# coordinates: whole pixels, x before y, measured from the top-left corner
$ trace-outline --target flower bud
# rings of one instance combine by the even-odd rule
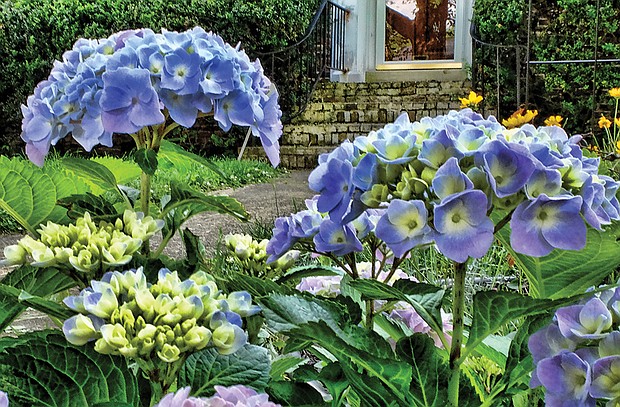
[[[194,326],[185,334],[183,338],[187,346],[196,350],[201,350],[207,346],[211,338],[212,332],[208,328],[201,326]]]
[[[204,307],[203,303],[199,297],[195,295],[189,296],[191,297],[180,299],[177,303],[176,308],[174,312],[182,316],[183,319],[196,318],[200,318],[204,311]]]
[[[180,352],[179,348],[175,345],[171,345],[166,342],[162,347],[160,351],[157,352],[158,357],[165,362],[170,363],[174,362],[179,359]]]
[[[31,254],[34,261],[30,264],[37,267],[47,267],[53,265],[56,261],[54,252],[48,247],[43,248],[45,249],[39,250],[37,249],[33,250]]]
[[[90,313],[98,317],[105,319],[109,318],[118,307],[118,301],[116,296],[110,287],[106,287],[102,292],[95,292],[90,294],[84,298],[84,308]]]
[[[227,297],[227,301],[231,311],[235,312],[242,317],[250,316],[260,312],[261,308],[256,305],[252,305],[252,300],[251,295],[245,291],[231,292]]]
[[[212,333],[212,340],[219,353],[225,355],[234,353],[244,345],[247,341],[247,337],[245,333],[242,329],[235,325],[229,324],[223,324],[216,328]]]
[[[148,288],[144,287],[145,288],[135,289],[135,300],[139,308],[143,311],[148,313],[153,312],[156,304],[156,300],[151,292]]]
[[[1,265],[17,265],[26,263],[26,258],[28,253],[19,243],[14,245],[6,246],[4,249],[4,253],[5,259],[0,264]]]
[[[129,342],[126,336],[126,332],[123,326],[117,323],[113,325],[111,324],[106,324],[101,327],[100,332],[101,330],[102,339],[110,346],[119,349],[128,346]]]
[[[73,255],[73,251],[71,248],[65,247],[55,247],[53,250],[56,263],[61,264],[65,264],[69,263],[69,258]]]
[[[120,242],[116,242],[108,248],[102,247],[101,253],[103,258],[103,263],[108,266],[115,266],[127,264],[132,259],[131,255],[126,254],[127,244]]]
[[[111,345],[102,338],[99,338],[95,343],[94,350],[99,353],[104,354],[118,354],[118,352],[117,348]]]
[[[82,314],[78,314],[66,320],[63,325],[63,333],[69,342],[75,345],[81,346],[94,339],[99,335],[98,330],[100,329],[102,322],[99,318],[86,316]]]
[[[85,273],[89,273],[98,269],[99,267],[99,260],[95,258],[92,253],[88,250],[80,250],[77,256],[71,256],[69,259],[70,264],[77,270]]]

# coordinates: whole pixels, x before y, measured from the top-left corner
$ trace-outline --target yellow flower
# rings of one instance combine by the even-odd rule
[[[616,127],[620,127],[620,117],[616,117],[614,120],[614,123]]]
[[[587,148],[590,152],[591,151],[598,154],[599,150],[598,146],[594,145],[588,145]]]
[[[502,120],[502,124],[508,129],[519,127],[524,124],[532,121],[538,114],[538,110],[527,110],[520,108],[516,111],[507,119]]]
[[[610,120],[609,120],[603,115],[602,115],[598,122],[599,128],[604,128],[608,129],[611,125],[612,124]]]
[[[552,116],[554,115],[550,116],[544,121],[544,124],[547,126],[555,126],[562,127],[561,123],[563,120],[563,119],[560,115]]]
[[[459,99],[461,103],[461,109],[469,107],[477,107],[479,104],[483,99],[483,97],[479,95],[477,95],[474,91],[470,91],[470,92],[467,98],[459,98]]]
[[[620,154],[620,140],[616,142],[616,154]]]
[[[616,87],[609,90],[609,95],[614,98],[619,99],[620,99],[620,87]]]

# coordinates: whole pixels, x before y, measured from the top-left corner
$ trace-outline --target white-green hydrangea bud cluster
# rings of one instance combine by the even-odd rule
[[[48,267],[52,266],[72,268],[89,276],[93,276],[108,269],[127,264],[141,247],[143,242],[148,239],[162,228],[164,224],[163,220],[155,219],[149,216],[144,217],[142,213],[126,210],[122,219],[118,219],[113,223],[101,221],[97,226],[88,212],[74,223],[66,226],[49,222],[38,229],[40,236],[38,240],[26,235],[15,245],[7,246],[4,250],[5,260],[0,263],[7,265],[28,264],[39,267]]]
[[[159,271],[157,284],[147,283],[143,268],[122,272],[117,271],[105,273],[101,281],[92,281],[91,286],[83,290],[79,295],[67,297],[63,302],[70,308],[80,313],[65,321],[63,330],[68,341],[76,345],[82,345],[90,341],[95,341],[95,350],[104,354],[123,355],[132,359],[159,360],[169,363],[175,362],[186,354],[208,347],[214,347],[222,354],[231,354],[247,343],[247,336],[242,329],[242,318],[258,313],[261,309],[252,303],[251,295],[246,292],[234,292],[226,295],[221,292],[212,278],[203,272],[198,272],[182,282],[177,273],[164,268]]]
[[[229,234],[224,237],[225,244],[229,254],[229,258],[236,263],[246,272],[256,277],[267,278],[281,274],[293,266],[299,257],[300,252],[296,250],[289,251],[274,262],[268,263],[268,255],[266,251],[268,240],[257,241],[247,234]]]

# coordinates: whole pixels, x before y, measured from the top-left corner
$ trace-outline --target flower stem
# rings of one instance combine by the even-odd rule
[[[451,374],[448,385],[448,395],[449,405],[453,407],[458,406],[460,373],[460,363],[461,349],[463,341],[464,321],[465,297],[466,262],[464,263],[455,263],[454,272],[453,297],[453,324],[452,343],[450,351],[450,364]]]

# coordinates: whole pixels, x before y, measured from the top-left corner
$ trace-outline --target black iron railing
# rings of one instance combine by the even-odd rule
[[[265,53],[257,53],[267,76],[275,83],[280,95],[279,102],[283,112],[283,122],[287,122],[304,111],[319,81],[323,78],[329,77],[331,70],[346,72],[344,44],[345,40],[345,24],[349,14],[348,10],[328,0],[324,0],[321,4],[304,36],[296,43],[283,49]]]
[[[598,116],[598,96],[601,92],[602,85],[597,79],[597,74],[601,64],[620,65],[620,58],[599,58],[599,38],[601,34],[599,27],[600,9],[600,0],[596,0],[595,31],[595,41],[592,59],[554,60],[530,60],[532,41],[532,21],[533,17],[532,6],[532,0],[529,0],[527,22],[528,26],[526,43],[522,45],[512,45],[488,43],[482,40],[478,34],[475,24],[472,23],[470,31],[473,42],[472,86],[481,91],[486,100],[485,92],[494,87],[494,109],[497,116],[508,115],[518,107],[528,107],[542,90],[540,84],[533,83],[537,73],[536,67],[555,65],[588,65],[592,66],[591,99],[590,114],[593,124]],[[510,106],[503,106],[506,101],[510,101]],[[511,71],[511,76],[505,73]]]

